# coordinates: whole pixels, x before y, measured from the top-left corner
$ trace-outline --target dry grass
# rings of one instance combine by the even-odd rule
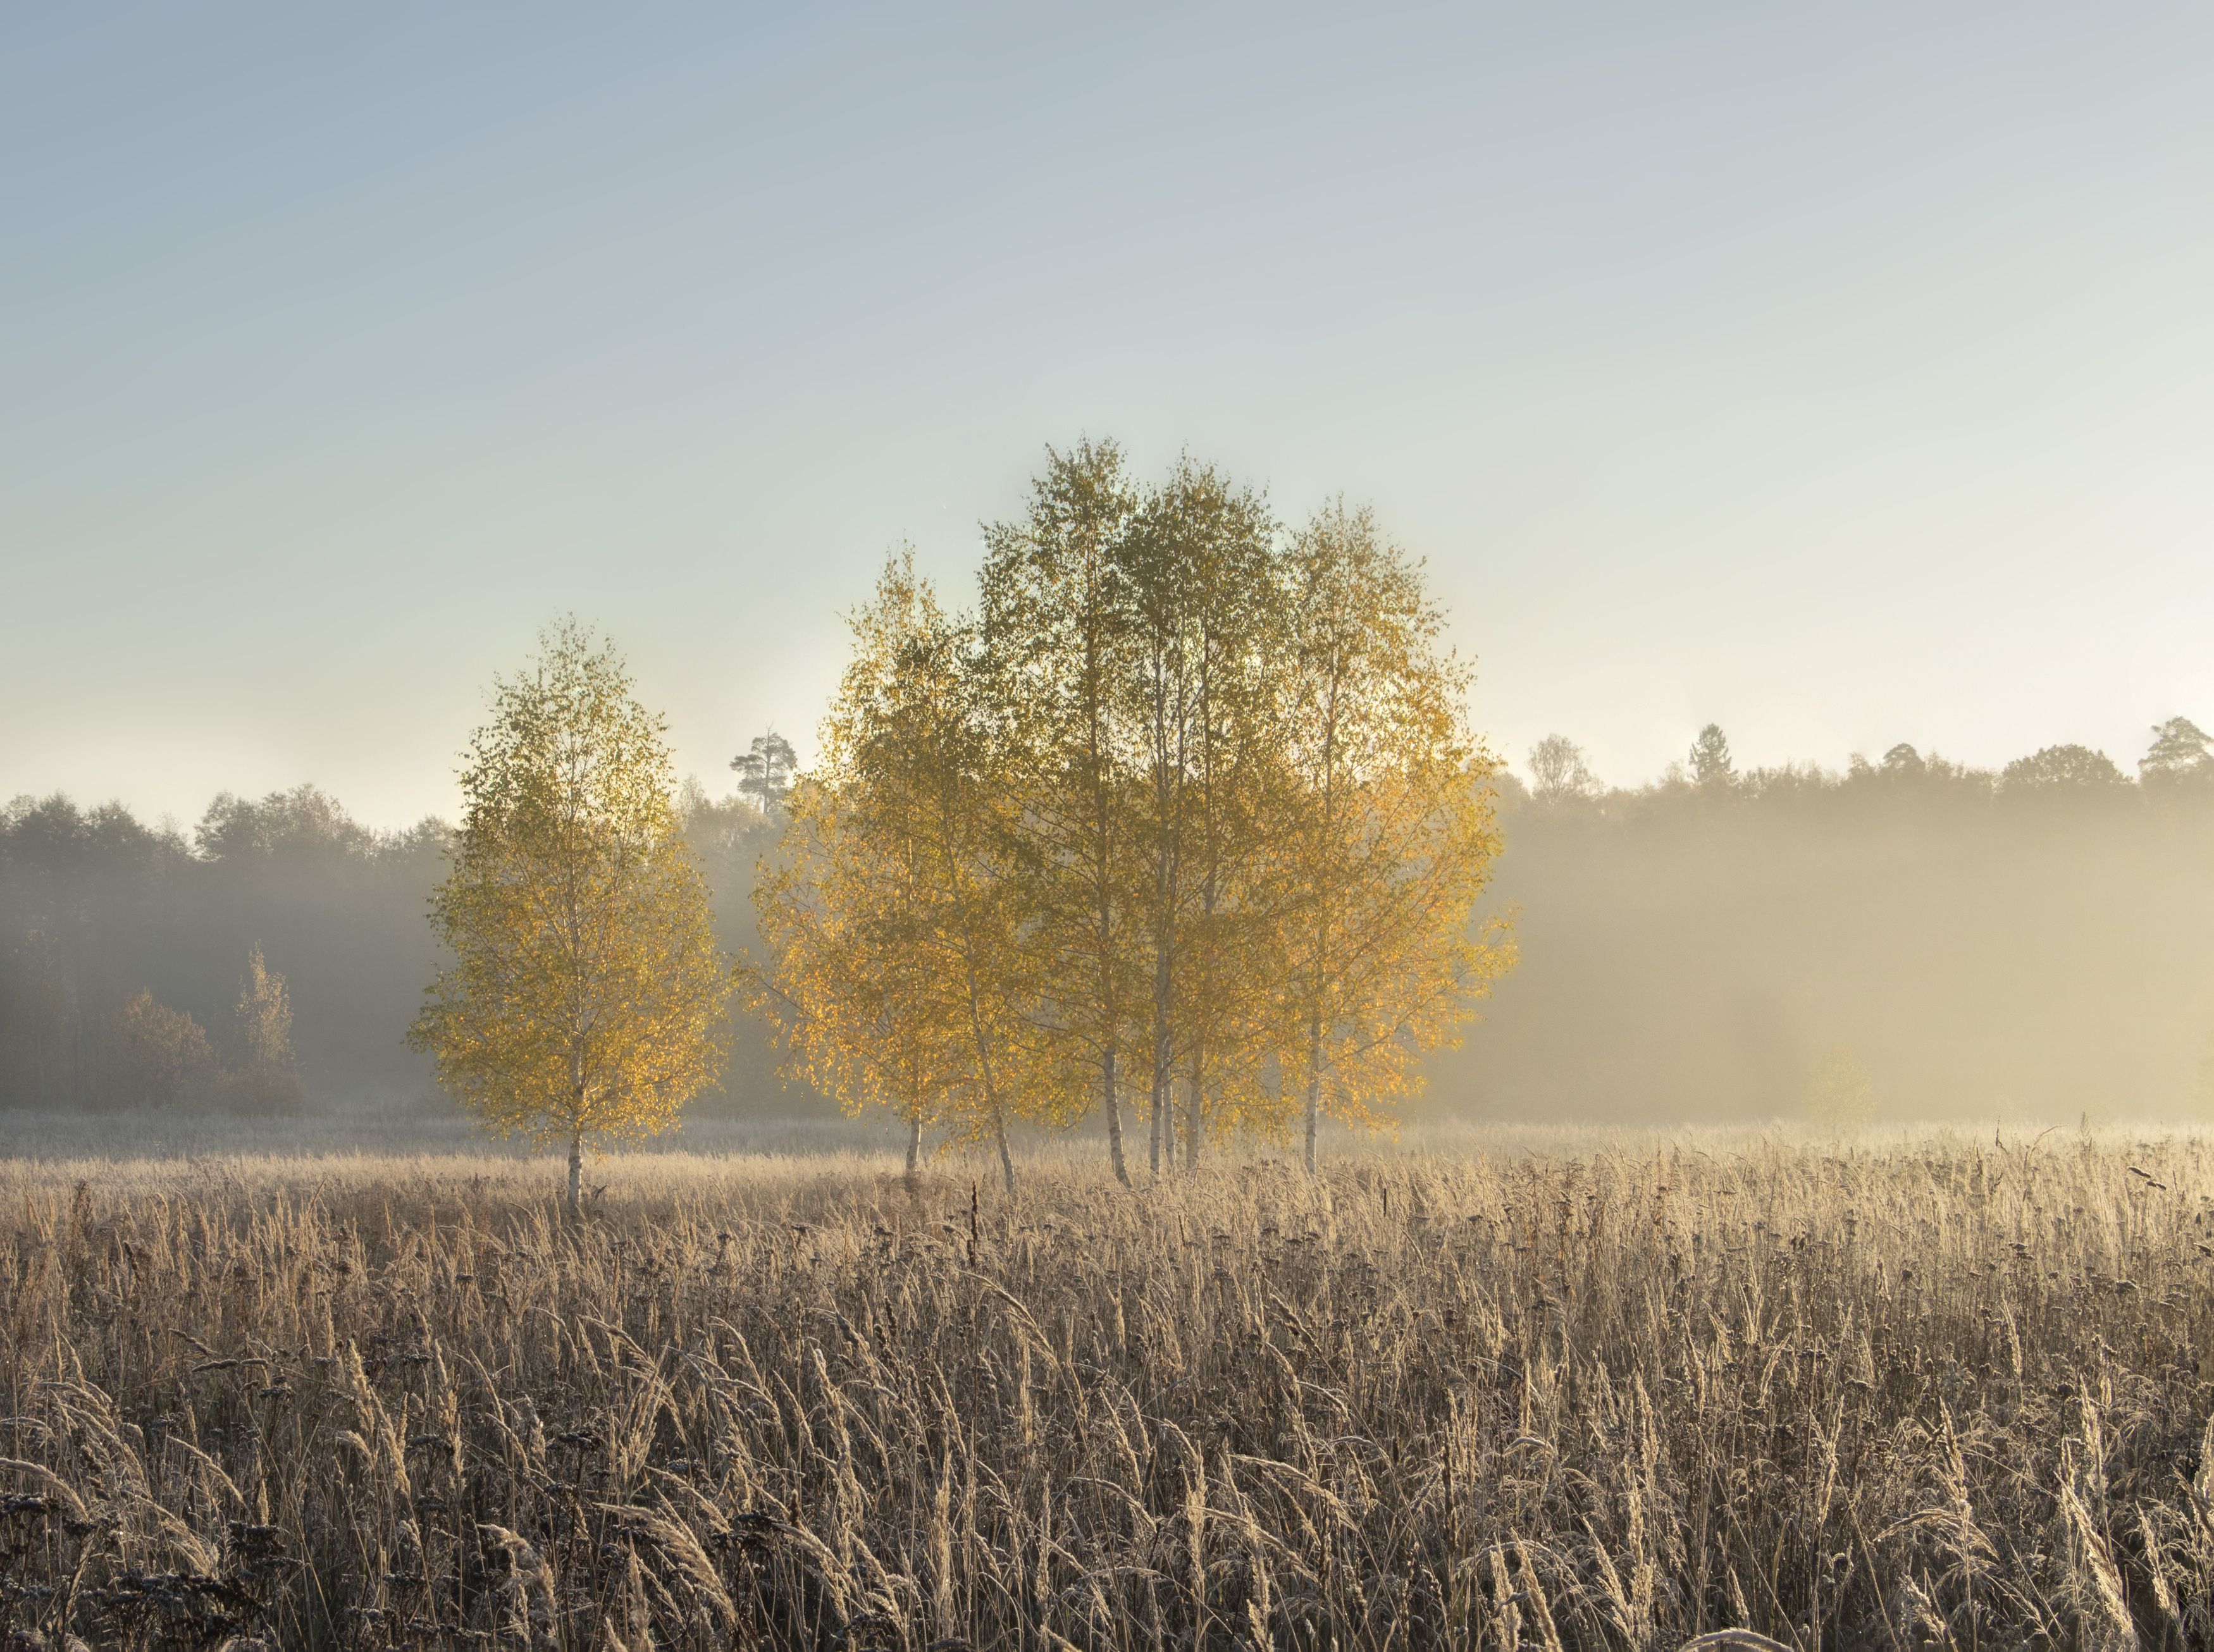
[[[986,1647],[1671,1647],[1732,1624],[1800,1647],[2177,1647],[2214,1643],[2214,1451],[2208,1441],[2211,1153],[2205,1143],[2052,1138],[2002,1147],[1954,1141],[1845,1151],[1769,1141],[1591,1145],[1571,1155],[1396,1154],[1343,1162],[1315,1186],[1268,1162],[1128,1196],[1071,1159],[1010,1206],[944,1172],[909,1189],[879,1159],[622,1160],[586,1224],[564,1230],[545,1166],[453,1159],[0,1165],[1,1610],[19,1643],[385,1645]]]

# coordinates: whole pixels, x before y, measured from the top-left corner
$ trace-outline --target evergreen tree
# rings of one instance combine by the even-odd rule
[[[1687,756],[1691,779],[1698,786],[1727,785],[1735,779],[1735,772],[1727,737],[1718,724],[1709,723],[1700,731]]]
[[[737,791],[752,800],[766,813],[774,813],[784,808],[797,766],[797,752],[785,737],[772,730],[753,739],[748,752],[733,758],[729,767],[738,774]]]

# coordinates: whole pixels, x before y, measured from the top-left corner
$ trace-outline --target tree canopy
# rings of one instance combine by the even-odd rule
[[[2152,728],[2153,742],[2138,765],[2142,780],[2149,786],[2203,785],[2214,780],[2214,739],[2190,720],[2179,715]]]
[[[2157,734],[2113,754],[2123,781],[2089,788],[2018,786],[1925,744],[1887,741],[1838,768],[1747,763],[1720,790],[1676,778],[1526,800],[1514,774],[1495,774],[1507,844],[1485,903],[1520,907],[1522,959],[1466,1048],[1423,1059],[1430,1098],[1400,1105],[1403,1118],[1467,1108],[1494,1117],[1742,1118],[1798,1110],[1821,1049],[1852,1047],[1887,1111],[1937,1117],[2014,1106],[2071,1121],[2121,1095],[2186,1108],[2214,1071],[2214,866],[2204,853],[2214,789],[2141,765]],[[393,832],[371,829],[311,786],[212,806],[224,832],[140,819],[121,806],[28,796],[0,806],[0,1110],[55,1115],[153,1105],[190,1111],[292,1106],[364,1129],[416,1129],[431,1069],[401,1038],[441,959],[423,908],[447,867],[450,828],[434,820]],[[798,847],[749,798],[680,790],[682,829],[709,886],[720,948],[759,958],[754,881]],[[725,1079],[686,1109],[820,1119],[826,1105],[811,1087],[781,1085],[768,1019],[732,1017]],[[135,1084],[118,1012],[141,990],[200,1027],[217,1066],[179,1086]],[[292,1014],[295,1100],[243,1080],[253,1062],[239,1009],[256,943]],[[1235,1130],[1226,1108],[1251,1105],[1262,1120],[1285,1113],[1281,1061],[1267,1057],[1257,1082],[1207,1076],[1206,1138]],[[1098,1121],[1098,1065],[1050,1023],[1023,1050]],[[1141,1022],[1125,1081],[1134,1166],[1146,1166],[1150,1065]],[[1239,899],[1225,906],[1218,944],[1276,945]],[[1177,1153],[1189,1126],[1190,1058],[1176,1059]],[[1275,794],[1224,785],[1222,806],[1268,808]],[[1271,845],[1261,846],[1237,875],[1266,892]],[[1272,1004],[1223,995],[1220,1013],[1265,1016]],[[1269,982],[1274,970],[1238,964],[1234,979]],[[1273,762],[1245,771],[1276,784]],[[1026,911],[1025,945],[1043,933]]]
[[[1709,722],[1701,729],[1688,754],[1688,764],[1693,782],[1703,786],[1726,784],[1734,778],[1735,771],[1727,737],[1718,724]]]
[[[663,720],[638,702],[620,658],[572,622],[550,629],[530,670],[495,682],[491,719],[474,732],[461,780],[466,807],[450,872],[432,898],[432,925],[450,954],[409,1035],[432,1056],[440,1081],[486,1125],[568,1147],[570,1207],[578,1201],[584,1147],[592,1141],[633,1139],[663,1129],[721,1070],[728,973],[714,939],[705,882],[681,832]]]
[[[753,800],[766,813],[781,809],[790,789],[792,776],[798,765],[797,754],[788,740],[772,730],[753,738],[748,751],[733,758],[729,767],[738,774],[737,788],[740,794]]]
[[[1131,1109],[1147,1123],[1150,1168],[1196,1165],[1208,1139],[1246,1133],[1281,1139],[1303,1121],[1309,1159],[1322,1113],[1373,1124],[1418,1081],[1417,1055],[1451,1039],[1514,954],[1501,926],[1470,927],[1500,842],[1490,809],[1495,763],[1465,726],[1466,670],[1446,652],[1419,566],[1383,541],[1368,515],[1333,505],[1299,533],[1283,532],[1259,494],[1190,459],[1158,486],[1132,479],[1116,447],[1101,442],[1050,455],[1024,517],[988,529],[976,611],[951,615],[900,557],[854,620],[855,654],[825,731],[823,760],[795,792],[792,854],[757,894],[768,957],[756,972],[758,999],[778,1016],[795,1068],[856,1107],[882,1100],[921,1130],[995,1142],[1011,1186],[1010,1122],[1062,1123],[1098,1109],[1116,1174],[1130,1178],[1122,1120]]]
[[[2069,743],[2047,747],[2007,765],[2000,777],[2002,787],[2023,792],[2059,789],[2089,790],[2125,785],[2126,777],[2106,754],[2079,744]]]
[[[1593,796],[1602,789],[1582,749],[1563,734],[1554,733],[1541,739],[1530,749],[1526,760],[1532,778],[1532,796],[1540,802],[1550,803]]]

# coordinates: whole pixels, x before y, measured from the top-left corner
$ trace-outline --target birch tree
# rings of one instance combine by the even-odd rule
[[[723,1065],[729,974],[713,933],[706,884],[681,835],[664,719],[640,705],[620,657],[571,621],[545,633],[539,658],[522,675],[495,681],[491,719],[474,733],[461,780],[466,811],[448,873],[433,896],[431,921],[453,960],[430,987],[409,1041],[432,1055],[439,1080],[488,1127],[567,1149],[566,1204],[577,1212],[586,1147],[644,1137],[672,1124],[683,1104],[714,1082]]]
[[[751,1003],[775,1027],[788,1074],[835,1100],[852,1117],[878,1106],[893,1113],[905,1127],[907,1173],[918,1173],[923,1137],[951,1081],[920,948],[925,847],[920,835],[868,817],[841,780],[839,752],[790,791],[788,823],[774,863],[764,862],[752,891],[762,954],[741,974]]]
[[[1128,540],[1125,564],[1135,626],[1128,696],[1140,760],[1128,792],[1142,870],[1136,906],[1149,978],[1150,1145],[1153,1172],[1174,1158],[1179,1133],[1175,1101],[1179,1075],[1184,1089],[1181,1132],[1186,1170],[1194,1169],[1210,1122],[1209,1088],[1257,1070],[1246,1037],[1260,984],[1251,937],[1267,915],[1251,878],[1269,822],[1255,783],[1270,736],[1283,638],[1281,590],[1273,560],[1274,529],[1263,499],[1188,458],[1147,503]]]
[[[1024,518],[988,528],[982,582],[982,639],[1007,727],[1024,877],[1037,1019],[1069,1069],[1089,1068],[1104,1118],[1113,1173],[1129,1185],[1121,1108],[1122,1062],[1142,988],[1131,894],[1137,862],[1122,790],[1132,762],[1130,732],[1118,702],[1131,656],[1134,622],[1125,560],[1140,499],[1115,444],[1086,443],[1064,454],[1050,452]]]
[[[884,570],[874,601],[854,615],[855,652],[824,733],[825,762],[798,791],[793,826],[801,841],[786,870],[764,880],[756,896],[772,959],[766,979],[792,1047],[812,1077],[851,1108],[888,1098],[908,1117],[911,1170],[925,1126],[994,1147],[1008,1193],[1016,1187],[1008,1128],[1018,1119],[1066,1123],[1064,1092],[1036,1059],[1035,982],[1023,940],[1023,883],[1012,874],[1017,791],[1008,766],[1005,716],[969,621],[946,613],[904,556]]]
[[[1318,512],[1290,546],[1291,621],[1296,678],[1286,757],[1294,799],[1282,838],[1286,956],[1281,1062],[1304,1100],[1304,1158],[1311,1172],[1322,1111],[1367,1125],[1419,1081],[1419,1055],[1455,1040],[1478,999],[1514,962],[1511,933],[1499,921],[1475,927],[1475,909],[1500,846],[1489,780],[1495,764],[1465,727],[1466,668],[1441,647],[1442,616],[1424,590],[1420,567],[1379,537],[1370,513],[1335,504]]]
[[[908,1117],[911,1166],[926,1125],[994,1147],[1012,1192],[1011,1124],[1067,1124],[1099,1105],[1116,1176],[1129,1185],[1122,1092],[1137,1068],[1153,1174],[1195,1166],[1211,1134],[1284,1135],[1303,1109],[1309,1164],[1321,1111],[1371,1124],[1418,1081],[1420,1055],[1450,1039],[1513,953],[1503,929],[1470,927],[1497,847],[1488,755],[1465,726],[1465,672],[1446,651],[1418,567],[1379,539],[1367,516],[1334,507],[1286,541],[1258,495],[1189,460],[1158,491],[1139,489],[1111,444],[1052,453],[1021,519],[988,528],[977,616],[948,614],[905,558],[895,558],[855,624],[855,653],[823,737],[824,763],[796,792],[786,869],[761,883],[762,935],[772,943],[763,990],[806,1072],[852,1107],[883,1099]]]

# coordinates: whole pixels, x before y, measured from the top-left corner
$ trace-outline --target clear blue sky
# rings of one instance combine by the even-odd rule
[[[1649,777],[1715,718],[1746,760],[1842,759],[1904,739],[1985,762],[2069,738],[2134,760],[2150,720],[2214,707],[2214,10],[2033,6],[1715,5],[1611,8],[918,8],[8,7],[0,27],[0,794],[58,788],[193,819],[211,793],[315,780],[381,825],[452,807],[452,764],[492,672],[519,663],[544,621],[571,609],[612,632],[673,724],[682,763],[721,790],[728,756],[771,722],[807,743],[843,647],[837,618],[902,537],[952,589],[965,586],[980,518],[1012,513],[1043,444],[1110,433],[1155,470],[1186,444],[1263,482],[1290,517],[1342,488],[1428,559],[1479,674],[1476,718],[1512,756],[1554,729],[1585,742],[1606,779]]]

